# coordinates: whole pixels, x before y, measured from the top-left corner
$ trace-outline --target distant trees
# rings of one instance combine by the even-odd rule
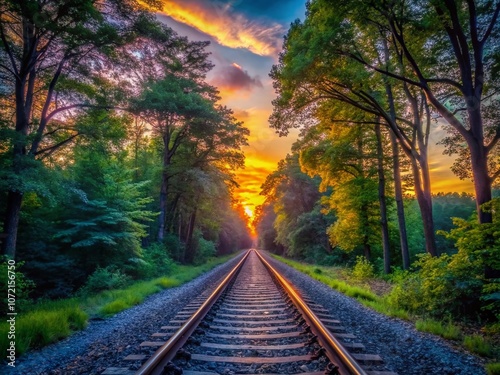
[[[322,195],[319,191],[319,179],[310,177],[300,170],[298,154],[294,153],[279,162],[278,169],[273,173],[269,175],[263,185],[261,194],[266,197],[266,202],[257,212],[255,221],[261,241],[261,246],[272,249],[274,246],[285,249],[286,254],[295,257],[319,261],[331,254],[331,248],[328,241],[326,230],[332,219],[330,215],[325,216],[321,212],[323,205],[321,201]]]

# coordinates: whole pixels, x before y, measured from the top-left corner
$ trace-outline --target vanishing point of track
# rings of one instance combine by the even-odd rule
[[[362,354],[364,346],[355,341],[355,336],[345,332],[339,321],[333,319],[325,308],[300,295],[286,279],[278,273],[258,251],[249,250],[209,296],[201,295],[188,305],[166,326],[161,327],[161,331],[153,334],[153,340],[142,343],[140,347],[149,352],[157,349],[151,357],[143,353],[126,357],[125,361],[130,361],[131,367],[108,368],[102,375],[154,375],[281,374],[320,375],[324,374],[397,375],[380,369],[382,360],[378,355]],[[140,367],[136,372],[133,366]]]

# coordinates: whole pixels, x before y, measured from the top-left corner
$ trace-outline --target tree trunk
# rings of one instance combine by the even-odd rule
[[[162,181],[160,193],[160,210],[158,218],[158,223],[159,225],[157,239],[158,237],[158,242],[162,242],[164,240],[165,228],[166,211],[167,199],[167,181],[166,176],[162,175]]]
[[[163,137],[164,147],[162,181],[160,193],[160,211],[158,219],[159,224],[158,235],[158,241],[161,242],[164,240],[166,224],[168,204],[167,200],[168,198],[168,181],[169,183],[168,169],[171,163],[171,155],[169,147],[169,139],[168,133]]]
[[[410,268],[410,260],[408,243],[404,208],[404,204],[402,190],[401,175],[399,153],[399,149],[396,136],[391,129],[389,132],[392,150],[393,166],[393,174],[395,195],[400,241],[403,269],[406,270]],[[392,88],[388,80],[386,78],[385,87],[389,105],[390,113],[390,117],[393,122],[396,122],[396,112],[392,90]],[[388,68],[389,56],[389,52],[387,43],[384,38],[384,44],[385,60]]]
[[[432,256],[437,256],[438,254],[435,237],[433,217],[432,198],[430,190],[421,189],[421,174],[415,160],[412,160],[412,167],[415,180],[415,192],[421,213],[424,232],[425,245],[426,251]]]
[[[18,226],[23,196],[22,192],[14,191],[9,191],[8,196],[7,206],[6,213],[6,217],[4,223],[5,238],[2,245],[2,250],[3,254],[8,256],[14,260],[16,247]]]
[[[481,209],[481,205],[488,202],[492,199],[491,184],[491,180],[488,174],[487,159],[487,155],[485,155],[485,147],[478,145],[474,147],[469,146],[471,151],[471,160],[475,191],[476,195],[476,207],[478,215],[478,219],[480,224],[492,223],[493,219],[491,212],[485,212]],[[484,276],[488,279],[495,278],[500,278],[500,269],[496,269],[487,264],[484,266]],[[490,234],[490,241],[493,242],[492,236]]]
[[[487,157],[485,154],[485,148],[481,145],[470,145],[471,157],[471,162],[473,177],[476,201],[476,208],[477,210],[479,223],[492,223],[492,214],[489,212],[485,212],[481,209],[481,205],[488,202],[492,199],[491,184],[491,180],[488,174]]]
[[[369,222],[368,212],[368,208],[366,205],[362,205],[360,215],[360,220],[362,224],[361,224],[364,231],[363,236],[363,249],[364,255],[367,261],[370,261],[371,257],[371,249],[368,232]]]
[[[22,173],[22,159],[26,157],[26,138],[28,134],[29,111],[25,111],[25,101],[26,81],[27,77],[25,76],[17,80],[15,86],[16,108],[16,133],[13,148],[13,153],[12,157],[13,165],[12,173],[19,175]],[[4,221],[4,229],[5,237],[2,246],[2,253],[12,258],[15,258],[15,254],[17,242],[17,235],[21,208],[23,197],[23,193],[16,190],[9,190],[7,198],[7,204]]]
[[[379,180],[378,189],[378,195],[380,206],[380,218],[382,241],[384,264],[384,273],[388,274],[391,272],[390,261],[390,249],[389,234],[387,218],[387,211],[385,191],[386,187],[384,171],[383,154],[381,135],[379,119],[377,119],[375,126],[375,131],[377,142],[377,167]]]
[[[406,270],[410,268],[410,259],[407,235],[402,188],[399,154],[399,150],[396,137],[391,130],[390,132],[390,137],[392,149],[393,167],[393,173],[395,196],[399,231],[402,261],[403,269]]]
[[[186,241],[186,247],[184,259],[185,263],[192,263],[194,259],[194,252],[195,252],[193,240],[193,236],[196,218],[197,209],[196,208],[192,214],[191,214],[188,227],[188,231]]]

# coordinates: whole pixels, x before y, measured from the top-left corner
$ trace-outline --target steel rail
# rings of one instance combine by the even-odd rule
[[[316,335],[319,342],[324,349],[325,347],[325,353],[332,363],[338,367],[337,371],[341,375],[367,375],[367,373],[342,345],[331,333],[315,314],[302,299],[298,292],[294,290],[290,283],[276,271],[258,251],[254,250],[268,270],[274,275],[290,297],[292,301],[302,314],[305,320],[311,328],[311,331]]]
[[[153,354],[153,356],[138,369],[135,375],[158,375],[162,374],[164,366],[173,359],[176,353],[185,343],[214,304],[224,291],[240,269],[250,253],[250,249],[224,279],[215,290],[192,316],[182,325],[180,329],[175,332],[172,337]]]

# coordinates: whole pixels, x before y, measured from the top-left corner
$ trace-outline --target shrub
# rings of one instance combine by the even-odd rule
[[[463,343],[466,348],[471,352],[486,357],[492,355],[492,345],[485,339],[479,335],[469,335],[464,337]]]
[[[365,281],[374,277],[374,268],[373,266],[365,257],[361,256],[357,256],[355,265],[354,266],[352,271],[352,275],[356,280],[361,281]]]
[[[468,220],[453,218],[453,223],[455,226],[449,233],[441,231],[437,233],[444,235],[448,239],[454,241],[458,251],[455,257],[466,261],[465,267],[467,267],[470,277],[475,277],[482,287],[482,291],[477,286],[475,292],[481,292],[480,302],[478,303],[483,311],[487,311],[489,315],[488,318],[496,315],[498,321],[500,318],[500,280],[490,279],[485,278],[484,271],[487,269],[500,270],[500,222],[498,212],[500,212],[500,198],[495,198],[481,206],[482,210],[491,213],[493,217],[493,222],[480,224],[474,216]]]
[[[173,273],[175,269],[176,265],[169,253],[167,245],[161,246],[161,244],[154,244],[144,250],[144,259],[148,262],[155,265],[155,271],[156,275],[168,275]]]
[[[142,258],[134,258],[129,260],[129,264],[131,265],[131,269],[126,271],[128,274],[132,274],[135,279],[147,279],[170,274],[174,272],[176,265],[169,253],[168,247],[163,243],[154,243],[142,251]]]
[[[81,287],[80,293],[84,295],[89,295],[97,293],[105,290],[109,290],[121,288],[125,286],[130,283],[130,277],[126,275],[119,270],[116,270],[109,266],[105,268],[97,268],[88,278],[86,282],[82,288]]]
[[[5,257],[0,264],[0,290],[5,291],[0,299],[0,311],[8,311],[8,293],[9,286],[15,287],[15,293],[16,303],[15,307],[17,312],[24,310],[26,306],[31,303],[29,296],[32,291],[33,291],[35,284],[29,279],[19,270],[24,264],[24,262],[18,262],[14,265],[12,261],[9,262]],[[9,279],[12,276],[16,276],[13,279]],[[16,282],[13,286],[12,281]],[[10,284],[7,283],[11,280]]]
[[[165,289],[175,287],[180,285],[181,283],[178,279],[164,277],[157,279],[155,282],[155,284]]]
[[[185,249],[185,244],[181,242],[177,236],[173,234],[166,234],[164,240],[163,245],[168,255],[173,259],[177,261],[182,261],[184,257]]]
[[[481,280],[476,276],[477,264],[460,252],[452,256],[444,255],[437,257],[432,257],[428,254],[422,255],[414,265],[419,268],[416,272],[406,273],[400,278],[388,297],[389,303],[398,308],[402,308],[418,314],[440,317],[450,314],[455,315],[472,314],[479,311],[480,304],[479,297],[482,286]]]
[[[206,240],[202,237],[200,236],[197,241],[198,243],[195,260],[194,263],[198,265],[205,263],[209,258],[215,256],[216,252],[215,244],[211,241]]]

